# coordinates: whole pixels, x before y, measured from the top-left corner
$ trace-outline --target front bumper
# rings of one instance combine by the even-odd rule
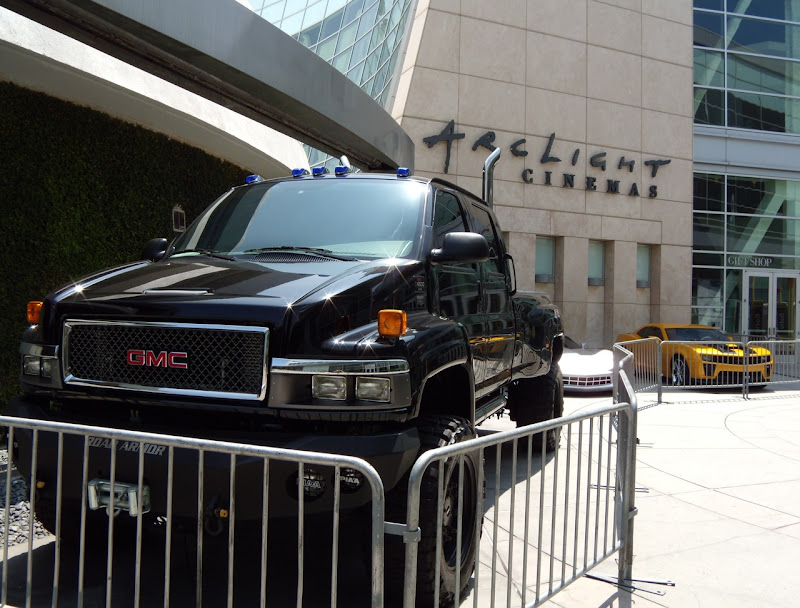
[[[416,460],[420,445],[418,432],[413,426],[394,431],[360,436],[323,434],[303,434],[273,431],[254,433],[246,440],[218,435],[214,439],[296,450],[353,456],[363,459],[376,469],[387,492],[397,485]],[[36,479],[45,483],[38,496],[46,501],[53,500],[60,482],[64,508],[79,506],[84,486],[93,478],[111,479],[111,440],[72,432],[64,432],[61,481],[58,477],[58,433],[38,432],[36,443]],[[266,462],[262,457],[236,456],[234,484],[237,520],[260,520],[266,511],[273,517],[292,517],[298,514],[298,464],[275,457],[268,460],[269,485],[267,506],[262,502]],[[200,502],[204,512],[230,508],[231,456],[223,451],[203,451],[202,496],[198,497],[200,482],[200,458],[196,449],[175,447],[172,468],[172,513],[176,518],[196,518]],[[143,478],[150,491],[151,515],[166,515],[169,491],[169,448],[154,441],[145,445]],[[334,466],[304,466],[305,485],[310,486],[303,503],[303,511],[308,514],[331,513],[334,505]],[[137,483],[139,475],[139,442],[117,441],[114,478],[120,482]],[[17,427],[14,434],[15,444],[14,463],[23,475],[30,477],[33,459],[33,431]],[[8,416],[59,422],[64,421],[34,401],[15,397],[5,409]],[[365,483],[354,489],[350,479],[341,481],[341,511],[357,509],[369,503],[372,495]],[[88,441],[88,479],[83,478],[83,454]],[[151,429],[147,431],[175,435],[176,429]],[[96,426],[103,425],[102,420],[82,421]]]

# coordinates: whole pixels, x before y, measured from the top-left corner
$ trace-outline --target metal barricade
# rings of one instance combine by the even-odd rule
[[[625,348],[625,352],[632,354],[632,362],[628,377],[635,393],[650,392],[657,391],[661,384],[662,372],[660,342],[657,338],[644,338],[615,344],[615,348],[620,345]],[[616,373],[614,379],[619,377]]]
[[[759,339],[747,341],[747,348],[749,355],[749,360],[756,359],[756,360],[767,359],[772,368],[767,375],[769,382],[753,382],[752,374],[748,374],[748,381],[746,387],[745,396],[749,396],[750,392],[754,389],[772,388],[776,390],[796,389],[800,388],[800,340],[768,339]],[[752,362],[749,367],[753,367]]]
[[[303,606],[305,597],[321,590],[325,605],[336,606],[341,586],[339,578],[344,553],[353,553],[354,543],[348,542],[348,552],[340,551],[344,496],[364,491],[359,528],[372,563],[362,605],[383,606],[384,487],[372,465],[353,457],[7,417],[0,417],[0,424],[8,429],[8,456],[4,477],[5,484],[2,532],[2,605],[76,605],[124,605]],[[30,501],[24,521],[12,524],[28,528],[24,554],[9,545],[14,500]],[[11,497],[15,463],[30,474],[25,498]],[[57,535],[45,548],[34,544],[35,514]],[[150,488],[155,474],[153,459],[159,459],[167,477],[164,489]],[[58,464],[55,479],[36,475],[47,458]],[[288,493],[294,513],[278,512],[288,502],[275,500],[275,490]],[[288,544],[278,545],[277,559],[271,554],[273,538],[286,536]],[[314,539],[318,517],[322,520],[323,540]],[[327,490],[324,508],[314,508],[322,490]],[[305,579],[308,566],[315,571],[312,585]],[[216,497],[208,495],[221,485],[227,490]],[[349,601],[357,592],[345,581]],[[281,581],[283,564],[292,575]],[[323,577],[329,581],[327,589],[318,581]]]
[[[404,607],[415,607],[419,575],[434,581],[432,606],[439,606],[440,560],[420,562],[421,545],[438,555],[449,546],[449,552],[457,556],[472,555],[468,568],[454,567],[447,575],[455,578],[451,587],[462,592],[454,600],[456,606],[474,605],[484,608],[522,604],[531,608],[543,603],[616,552],[620,552],[619,576],[630,580],[633,538],[636,401],[626,372],[619,372],[620,402],[514,430],[485,434],[481,437],[427,451],[416,461],[409,478],[407,525],[409,534],[417,534],[417,541],[406,543]],[[486,490],[478,493],[477,517],[470,518],[471,507],[465,499],[463,478],[474,468],[478,487]],[[559,446],[552,452],[547,452],[546,432],[551,429],[559,429]],[[469,553],[462,544],[481,537],[479,550]],[[446,485],[444,470],[459,480],[456,490]],[[467,586],[463,576],[472,577],[472,587]]]

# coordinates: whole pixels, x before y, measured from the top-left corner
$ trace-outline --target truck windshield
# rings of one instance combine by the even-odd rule
[[[273,248],[315,249],[359,259],[405,257],[409,256],[420,233],[426,185],[415,181],[394,181],[386,179],[346,178],[269,182],[235,189],[219,199],[201,214],[175,243],[173,256],[185,252],[212,252],[216,254],[243,255]]]

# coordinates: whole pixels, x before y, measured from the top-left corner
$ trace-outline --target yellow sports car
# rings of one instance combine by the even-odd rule
[[[639,372],[659,373],[673,385],[705,384],[728,385],[742,385],[746,372],[749,383],[763,384],[771,380],[774,364],[771,352],[763,347],[750,347],[746,358],[742,343],[732,342],[731,338],[712,326],[656,323],[643,326],[632,333],[619,335],[616,342],[626,342],[654,337],[661,341],[661,354],[659,363],[657,341],[633,343],[629,349],[634,353],[635,369]]]

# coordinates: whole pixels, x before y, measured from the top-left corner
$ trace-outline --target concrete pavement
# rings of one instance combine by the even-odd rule
[[[604,582],[581,578],[544,605],[550,607],[668,606],[675,608],[788,607],[800,604],[800,394],[763,390],[746,401],[736,394],[701,391],[664,394],[665,403],[653,407],[645,394],[640,400],[636,481],[638,514],[635,519],[633,574],[635,578],[671,580],[675,586],[635,583],[640,589],[630,594]],[[566,413],[577,412],[591,404],[608,401],[610,397],[586,396],[567,398]],[[617,563],[610,559],[597,568],[595,572],[616,577]]]

